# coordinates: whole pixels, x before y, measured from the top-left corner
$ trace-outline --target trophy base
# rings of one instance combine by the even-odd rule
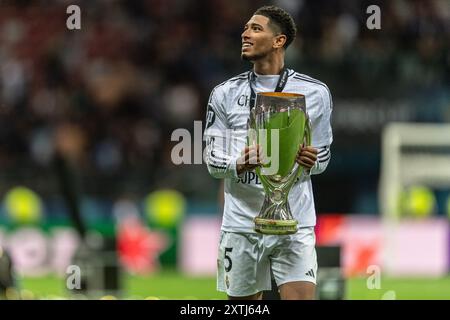
[[[255,224],[254,230],[259,233],[263,234],[274,235],[286,235],[293,234],[297,232],[297,220],[283,220],[265,219],[256,217],[254,220]]]

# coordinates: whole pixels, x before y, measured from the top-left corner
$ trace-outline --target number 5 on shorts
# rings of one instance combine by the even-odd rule
[[[225,271],[228,272],[231,270],[232,266],[232,261],[230,257],[230,256],[227,255],[227,253],[231,253],[233,249],[234,248],[227,248],[226,246],[224,254],[225,261],[226,260],[228,261],[228,265],[226,266],[225,267]]]

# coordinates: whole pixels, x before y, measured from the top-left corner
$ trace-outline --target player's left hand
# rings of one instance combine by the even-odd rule
[[[297,154],[296,159],[297,163],[308,169],[310,169],[314,166],[317,159],[318,150],[315,148],[311,146],[305,146],[303,144]]]

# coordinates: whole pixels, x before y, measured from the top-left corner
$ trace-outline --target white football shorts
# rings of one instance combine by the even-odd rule
[[[265,290],[271,290],[271,268],[278,287],[287,282],[306,281],[316,284],[317,270],[317,259],[315,247],[315,238],[314,227],[299,228],[297,234],[287,235],[265,235],[253,233],[237,233],[221,231],[218,256],[217,283],[217,290],[224,292],[229,296],[239,297],[252,295]]]

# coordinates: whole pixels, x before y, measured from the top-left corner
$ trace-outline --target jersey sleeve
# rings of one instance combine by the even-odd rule
[[[322,86],[320,92],[320,102],[318,116],[313,119],[311,124],[312,128],[312,146],[318,149],[317,161],[308,173],[311,175],[319,174],[325,171],[331,159],[331,152],[330,147],[333,141],[333,137],[331,123],[331,117],[333,106],[331,94],[327,86]]]
[[[230,132],[225,111],[225,98],[221,91],[216,88],[211,93],[208,103],[206,115],[206,122],[204,134],[204,139],[206,142],[206,147],[204,157],[209,173],[215,178],[237,178],[236,165],[236,158],[231,156],[230,145]]]
[[[314,166],[312,167],[310,171],[310,175],[320,174],[321,173],[325,171],[330,161],[331,157],[331,155],[330,146],[326,146],[318,148],[318,152],[317,159]]]
[[[331,145],[333,141],[333,137],[331,123],[331,117],[333,105],[331,94],[328,88],[321,86],[321,88],[319,91],[320,98],[319,103],[319,107],[317,111],[317,115],[311,120],[312,132],[312,145],[317,148]]]

